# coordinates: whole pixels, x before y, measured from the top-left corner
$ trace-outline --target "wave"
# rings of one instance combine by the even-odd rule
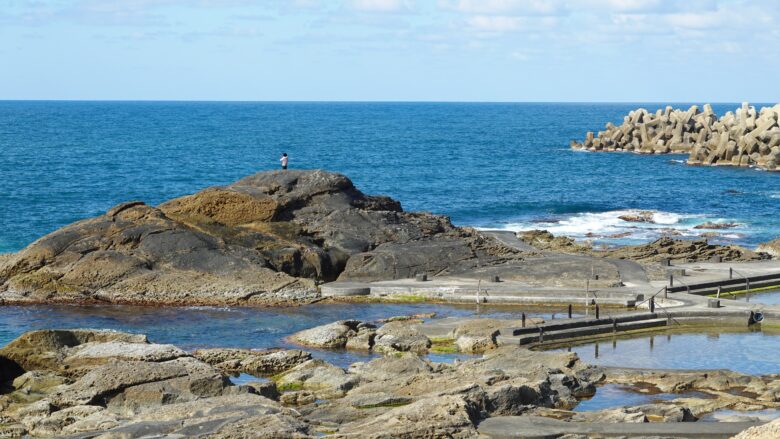
[[[582,241],[591,241],[596,244],[617,245],[637,244],[651,241],[664,236],[673,236],[683,238],[694,238],[707,237],[714,240],[726,241],[744,238],[744,235],[734,233],[735,228],[744,230],[744,223],[730,229],[729,233],[710,229],[696,229],[695,227],[706,222],[721,223],[731,223],[736,221],[699,214],[689,214],[652,210],[626,209],[603,212],[583,212],[574,214],[542,217],[501,225],[501,229],[517,232],[543,228],[557,236],[567,236]]]

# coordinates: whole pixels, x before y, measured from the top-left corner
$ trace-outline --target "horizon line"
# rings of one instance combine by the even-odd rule
[[[689,104],[699,102],[703,104],[740,104],[744,102],[756,104],[771,104],[772,101],[676,101],[649,101],[637,100],[615,101],[559,101],[555,100],[543,101],[531,100],[527,101],[477,100],[294,100],[242,100],[220,99],[0,99],[1,103],[18,102],[61,102],[66,103],[70,102],[115,103],[383,103],[387,104],[394,103],[401,104],[408,103],[428,103],[432,104],[447,103],[474,104],[669,104]]]

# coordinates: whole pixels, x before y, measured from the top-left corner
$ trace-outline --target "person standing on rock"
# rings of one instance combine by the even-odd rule
[[[283,170],[286,170],[288,166],[288,158],[289,160],[287,153],[283,153],[281,159],[280,157],[281,166]]]

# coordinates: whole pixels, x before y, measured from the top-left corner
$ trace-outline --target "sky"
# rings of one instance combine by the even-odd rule
[[[780,1],[767,0],[185,0],[0,0],[0,99],[143,100],[483,101],[624,102],[780,102]]]

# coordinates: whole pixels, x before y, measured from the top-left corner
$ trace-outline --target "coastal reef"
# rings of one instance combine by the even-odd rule
[[[405,349],[400,339],[381,355],[342,368],[299,350],[261,350],[211,348],[190,353],[172,345],[151,343],[145,335],[108,331],[78,329],[70,330],[40,330],[24,333],[0,350],[0,436],[12,438],[28,437],[101,438],[192,437],[231,439],[246,438],[467,438],[512,437],[512,425],[543,422],[552,426],[598,432],[598,424],[631,430],[637,424],[673,423],[683,431],[697,433],[699,418],[721,409],[750,411],[778,407],[780,390],[776,376],[755,377],[725,370],[703,371],[625,369],[600,367],[583,363],[575,353],[534,351],[511,345],[487,349],[484,354],[449,363],[434,362],[414,349]],[[602,385],[619,385],[641,392],[679,394],[673,398],[646,404],[590,411],[571,411],[583,400],[594,396]],[[426,333],[425,323],[398,320],[380,327],[375,336],[404,334],[400,327],[407,323]],[[462,323],[455,332],[470,333],[479,319]],[[494,424],[509,423],[509,430],[495,432]],[[246,374],[239,385],[230,379],[240,373]],[[775,432],[776,423],[761,429]],[[311,330],[325,334],[324,327]],[[753,421],[742,428],[760,424]]]
[[[770,107],[763,107],[758,111],[747,103],[743,103],[741,107],[718,118],[709,104],[703,105],[703,111],[695,105],[686,110],[674,109],[670,106],[652,113],[643,108],[636,109],[624,117],[623,124],[619,126],[607,122],[605,129],[596,133],[588,132],[583,142],[572,141],[571,145],[573,149],[592,151],[628,151],[645,154],[689,153],[687,163],[693,165],[719,165],[748,167],[752,166],[773,171],[780,170],[780,104]]]
[[[306,303],[318,297],[317,283],[338,280],[378,280],[414,277],[418,272],[433,275],[451,274],[522,259],[522,253],[472,229],[455,227],[446,216],[403,211],[399,202],[388,197],[365,195],[344,175],[317,170],[261,172],[224,187],[213,187],[154,206],[138,201],[119,204],[98,217],[79,221],[38,239],[20,252],[0,258],[0,298],[5,303],[104,302],[111,303],[216,305]]]

